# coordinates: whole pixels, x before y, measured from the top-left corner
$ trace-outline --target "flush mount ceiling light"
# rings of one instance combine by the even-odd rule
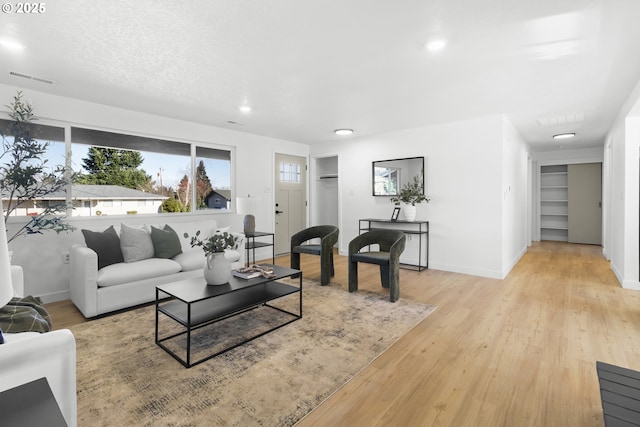
[[[247,105],[243,105],[239,107],[239,110],[244,113],[248,113],[252,111],[251,107]]]
[[[337,129],[333,132],[338,135],[344,136],[353,134],[353,130],[351,129]]]
[[[558,134],[553,136],[554,139],[564,139],[571,138],[575,137],[575,133],[565,133],[561,134]]]
[[[443,39],[435,39],[430,41],[425,44],[426,49],[430,51],[438,51],[443,49],[447,44],[447,40]]]

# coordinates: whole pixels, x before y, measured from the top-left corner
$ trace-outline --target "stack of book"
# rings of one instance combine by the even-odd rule
[[[257,277],[262,276],[266,278],[273,276],[273,269],[268,267],[261,266],[255,265],[250,266],[241,268],[234,270],[232,270],[232,274],[236,277],[245,279],[249,279]]]

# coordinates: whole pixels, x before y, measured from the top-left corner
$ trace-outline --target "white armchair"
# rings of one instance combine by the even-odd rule
[[[3,334],[5,341],[0,347],[0,392],[22,385],[40,378],[46,377],[56,401],[68,426],[77,427],[76,367],[76,347],[74,337],[70,330],[64,329],[45,333],[29,332],[10,334]],[[11,275],[15,296],[24,296],[23,276],[21,267],[11,266]]]

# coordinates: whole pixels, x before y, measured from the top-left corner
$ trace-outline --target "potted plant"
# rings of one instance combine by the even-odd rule
[[[231,265],[229,261],[225,256],[225,250],[230,249],[234,249],[237,243],[237,238],[228,232],[218,233],[214,234],[204,239],[200,239],[200,229],[194,235],[190,237],[190,243],[191,247],[201,247],[205,254],[206,259],[204,265],[204,276],[207,284],[212,285],[222,285],[228,283],[231,273]],[[189,238],[188,233],[184,233],[184,238]]]
[[[399,206],[401,202],[405,204],[403,211],[405,218],[409,221],[414,221],[416,214],[416,205],[424,202],[428,203],[430,200],[429,196],[425,195],[424,192],[422,174],[414,176],[412,180],[406,183],[400,191],[399,195],[391,198],[390,200],[397,206]]]
[[[0,166],[0,184],[5,222],[8,223],[9,216],[24,205],[32,204],[37,200],[42,200],[46,196],[57,192],[64,191],[66,184],[73,178],[73,174],[68,174],[64,166],[48,167],[46,159],[42,159],[51,143],[37,140],[34,136],[35,130],[31,123],[35,119],[31,104],[22,100],[22,92],[18,91],[11,104],[7,106],[9,109],[8,114],[12,121],[9,125],[7,137],[2,131],[2,143],[0,151],[0,158],[3,162]],[[6,238],[9,243],[19,236],[29,234],[43,234],[43,231],[52,230],[58,233],[74,229],[63,220],[67,207],[65,203],[54,205],[50,205],[39,212],[32,214],[27,222]]]

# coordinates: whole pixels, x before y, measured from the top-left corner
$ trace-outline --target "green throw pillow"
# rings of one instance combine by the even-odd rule
[[[180,240],[177,234],[169,225],[165,225],[163,230],[152,226],[151,227],[151,236],[155,253],[155,257],[160,258],[172,258],[182,252]]]

